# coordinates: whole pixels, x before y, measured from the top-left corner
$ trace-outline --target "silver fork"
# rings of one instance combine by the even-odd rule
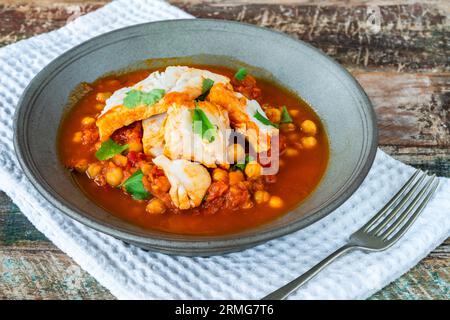
[[[328,265],[346,252],[357,249],[368,251],[381,251],[388,248],[398,241],[405,232],[406,232],[422,211],[438,187],[439,181],[433,174],[430,178],[426,173],[417,170],[406,183],[397,193],[373,218],[357,231],[351,235],[347,243],[302,275],[263,298],[263,300],[279,300],[284,299],[304,284],[315,276]]]

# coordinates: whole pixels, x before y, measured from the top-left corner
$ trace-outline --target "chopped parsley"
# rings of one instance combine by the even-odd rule
[[[254,118],[261,122],[262,124],[267,125],[274,126],[272,127],[278,128],[278,125],[273,123],[258,111],[256,111],[255,115],[254,113]]]
[[[240,68],[235,74],[234,76],[237,80],[242,81],[246,77],[248,73],[246,69],[244,68]]]
[[[209,92],[212,87],[214,83],[215,82],[211,79],[207,78],[205,79],[203,79],[202,86],[202,93],[197,99],[197,100],[202,101],[204,101],[206,97],[209,93]]]
[[[145,92],[133,89],[127,92],[125,97],[123,101],[124,106],[130,109],[136,108],[137,106],[144,105],[150,106],[161,100],[165,93],[165,90],[161,89],[154,89],[149,92]]]
[[[280,123],[292,123],[293,121],[293,120],[289,114],[288,110],[287,110],[286,106],[284,106],[282,107],[281,118]]]
[[[151,195],[145,188],[143,184],[142,179],[144,175],[140,168],[128,178],[122,185],[129,194],[131,194],[132,198],[136,200],[143,200],[148,199]]]
[[[198,107],[197,103],[195,107],[193,110],[193,125],[192,123],[194,133],[199,135],[204,139],[205,139],[209,142],[213,142],[215,139],[215,134],[216,128],[210,121],[205,113],[202,109],[198,108]]]
[[[102,143],[100,148],[99,148],[95,154],[96,158],[99,160],[106,160],[112,158],[114,155],[119,154],[128,149],[128,145],[127,144],[123,145],[116,144],[112,139],[108,139],[108,140]]]

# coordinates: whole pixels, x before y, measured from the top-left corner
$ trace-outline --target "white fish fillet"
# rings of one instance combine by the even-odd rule
[[[105,106],[100,115],[100,117],[113,107],[122,105],[127,92],[133,89],[140,90],[144,92],[149,92],[154,89],[164,89],[166,93],[173,92],[188,92],[192,99],[197,97],[201,94],[203,79],[210,78],[216,83],[229,83],[230,79],[224,76],[205,70],[198,69],[185,66],[168,66],[164,72],[155,71],[143,80],[130,87],[122,88],[114,92],[110,98],[106,100]]]
[[[211,178],[207,169],[200,164],[182,159],[172,160],[169,159],[163,155],[161,155],[153,159],[154,163],[163,170],[171,185],[169,194],[174,205],[178,208],[183,210],[196,207],[200,205],[211,183]]]
[[[163,153],[171,159],[183,159],[195,161],[212,168],[218,165],[227,163],[226,150],[230,126],[227,112],[222,108],[208,102],[198,102],[197,107],[203,111],[211,123],[214,127],[211,133],[214,135],[212,142],[199,134],[194,132],[193,125],[193,108],[183,105],[172,104],[168,109],[164,132],[164,139],[165,143]],[[200,122],[194,125],[201,125]]]
[[[156,115],[142,121],[143,132],[143,136],[142,140],[144,153],[149,155],[156,156],[161,155],[163,151],[164,139],[164,123],[168,114],[164,113],[162,114]]]
[[[175,92],[186,94],[188,99],[194,99],[201,95],[202,91],[203,80],[207,78],[211,79],[216,83],[230,83],[227,77],[204,70],[197,69],[184,66],[172,66],[166,68],[164,72],[157,71],[152,73],[145,79],[139,82],[133,86],[120,89],[114,92],[110,98],[106,100],[106,104],[101,113],[97,118],[96,124],[99,130],[100,137],[101,141],[105,141],[117,130],[134,122],[146,119],[152,116],[166,112],[168,107],[164,97],[158,102],[151,106],[141,105],[131,109],[124,106],[123,101],[129,91],[134,89],[149,92],[155,89],[164,89],[166,95]]]
[[[228,111],[231,124],[235,130],[245,136],[256,151],[257,152],[263,152],[269,150],[271,146],[271,137],[278,135],[279,130],[275,127],[264,123],[254,116],[258,113],[263,117],[267,119],[267,116],[257,101],[248,99],[240,93],[234,92],[233,88],[229,85],[218,84],[212,87],[208,96],[209,101],[220,106]]]

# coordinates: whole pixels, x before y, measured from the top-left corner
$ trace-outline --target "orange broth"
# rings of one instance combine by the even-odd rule
[[[296,207],[313,192],[319,183],[327,167],[329,152],[327,136],[319,118],[308,104],[291,92],[271,82],[257,79],[257,84],[263,94],[257,100],[261,105],[265,103],[275,106],[286,106],[288,110],[298,110],[298,114],[292,117],[297,127],[303,121],[307,119],[314,121],[318,128],[316,138],[318,142],[316,148],[300,150],[299,155],[290,157],[285,154],[280,155],[282,163],[276,177],[276,182],[268,186],[267,191],[272,195],[281,196],[285,205],[281,208],[271,208],[267,203],[261,204],[255,204],[252,208],[236,210],[222,209],[213,214],[205,214],[200,211],[193,212],[189,210],[185,212],[175,213],[169,210],[159,215],[148,214],[145,209],[147,202],[134,200],[120,189],[107,186],[100,187],[84,174],[73,171],[72,175],[74,180],[90,199],[110,213],[127,221],[145,228],[180,234],[199,235],[212,235],[227,234],[254,227],[268,222],[288,212]],[[81,119],[86,116],[95,117],[101,112],[96,107],[96,93],[108,91],[112,92],[125,86],[130,86],[146,77],[155,70],[141,70],[126,74],[102,78],[89,85],[93,89],[78,101],[74,107],[69,110],[61,125],[58,143],[59,152],[62,163],[65,165],[83,157],[89,161],[96,161],[94,152],[90,147],[74,143],[72,139],[74,133],[81,130]],[[235,71],[224,67],[208,66],[196,66],[233,78]],[[303,137],[302,133],[298,128],[296,133]],[[287,138],[288,144],[291,139]]]

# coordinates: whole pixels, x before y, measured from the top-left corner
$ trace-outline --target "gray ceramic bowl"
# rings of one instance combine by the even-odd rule
[[[210,20],[178,20],[143,24],[107,33],[86,42],[58,57],[36,76],[26,89],[20,101],[15,118],[15,149],[22,168],[41,194],[60,211],[88,226],[144,248],[175,254],[192,255],[209,255],[241,250],[300,229],[320,219],[341,205],[361,184],[372,164],[376,152],[377,138],[376,120],[371,104],[363,90],[351,75],[335,62],[311,46],[280,33],[249,25],[233,22]],[[113,216],[89,200],[73,182],[68,173],[59,162],[56,150],[56,137],[66,102],[72,90],[81,82],[89,82],[111,71],[127,68],[148,58],[187,57],[195,62],[233,66],[238,60],[255,67],[252,72],[258,76],[271,77],[298,94],[311,104],[322,120],[330,140],[330,161],[325,175],[315,192],[295,210],[267,224],[235,234],[220,236],[185,236],[145,230]]]

